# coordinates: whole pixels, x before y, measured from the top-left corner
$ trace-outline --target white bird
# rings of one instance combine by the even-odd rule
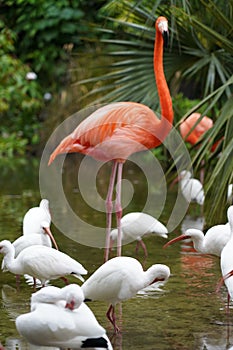
[[[8,270],[12,273],[18,275],[22,275],[27,274],[35,278],[38,278],[43,286],[47,280],[60,278],[61,276],[64,280],[64,276],[68,275],[72,275],[78,278],[83,282],[83,278],[81,275],[87,274],[87,270],[78,262],[66,254],[55,249],[49,247],[43,246],[31,246],[26,248],[20,252],[18,256],[14,259],[15,251],[14,247],[9,240],[4,240],[0,242],[0,253],[4,254],[5,265]]]
[[[19,333],[27,339],[29,343],[41,346],[54,346],[62,348],[83,349],[83,348],[94,349],[107,349],[112,350],[112,346],[107,336],[104,328],[99,324],[90,308],[84,302],[84,295],[81,289],[78,285],[72,284],[60,289],[56,287],[50,286],[44,288],[31,295],[31,312],[18,316],[16,320],[16,327]]]
[[[42,199],[39,205],[39,207],[34,207],[28,210],[25,215],[23,219],[23,233],[24,235],[35,234],[40,234],[44,232],[45,227],[46,227],[50,228],[51,222],[51,216],[49,208],[49,201],[46,199]],[[42,225],[43,222],[43,227]]]
[[[233,184],[229,184],[228,186],[227,193],[227,201],[230,205],[231,204],[233,203]]]
[[[183,170],[180,174],[178,178],[179,178],[181,189],[181,191],[186,201],[190,203],[191,202],[195,202],[202,206],[204,204],[205,196],[203,187],[200,181],[196,179],[192,178],[192,175],[190,171]]]
[[[143,236],[147,234],[153,233],[158,236],[165,238],[167,238],[168,229],[160,222],[156,219],[150,215],[145,213],[139,212],[131,212],[122,217],[121,222],[122,241],[126,244],[132,241],[137,240],[138,241],[136,247],[136,253],[141,245],[144,251],[145,256],[148,255],[146,246],[142,239]],[[118,235],[118,229],[113,229],[110,234],[111,240],[116,242]]]
[[[230,238],[230,223],[225,224],[216,225],[207,230],[205,235],[201,230],[192,228],[188,229],[185,233],[171,240],[164,245],[164,249],[165,248],[174,243],[183,240],[190,239],[193,241],[193,245],[196,251],[202,254],[208,254],[215,255],[220,257],[223,248],[228,242]]]
[[[109,302],[110,306],[106,315],[114,327],[115,333],[120,331],[119,327],[116,325],[115,312],[115,305],[119,302],[126,300],[136,295],[138,291],[158,281],[166,281],[170,275],[170,270],[168,266],[160,264],[152,265],[147,271],[143,271],[142,265],[134,258],[121,256],[110,259],[101,266],[85,281],[81,287],[84,293],[86,300],[97,300]]]
[[[223,249],[221,254],[221,258],[220,263],[222,274],[222,281],[224,281],[228,291],[228,312],[229,310],[229,305],[230,299],[233,299],[233,247],[233,205],[228,208],[227,213],[228,220],[230,227],[230,239]]]
[[[26,248],[35,245],[43,245],[48,247],[52,247],[52,241],[57,250],[58,250],[57,244],[49,227],[44,226],[42,221],[41,225],[44,229],[43,233],[39,234],[35,233],[32,233],[27,235],[23,235],[16,239],[12,244],[14,246],[15,250],[15,257],[14,255],[15,259],[21,251]],[[1,267],[3,271],[7,270],[5,266],[5,259],[3,259]],[[46,226],[46,221],[45,224]]]

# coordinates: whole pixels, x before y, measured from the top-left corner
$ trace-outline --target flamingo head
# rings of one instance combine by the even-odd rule
[[[164,45],[167,46],[168,42],[168,21],[165,17],[161,16],[156,20],[156,22],[155,27],[156,25],[156,30],[158,31],[162,34],[164,41]]]

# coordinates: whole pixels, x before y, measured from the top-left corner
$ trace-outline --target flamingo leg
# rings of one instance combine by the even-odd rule
[[[106,199],[106,227],[106,235],[105,250],[104,259],[105,263],[107,261],[109,257],[110,237],[111,228],[112,220],[112,214],[113,204],[112,200],[114,185],[116,176],[117,166],[118,162],[114,161],[112,168],[108,190],[107,196]]]
[[[119,327],[116,324],[115,309],[113,305],[111,304],[106,314],[107,317],[112,324],[114,328],[115,333],[119,333],[120,331]]]
[[[121,185],[122,179],[123,163],[118,163],[117,183],[116,196],[116,211],[117,227],[118,231],[117,242],[117,256],[121,256],[122,245],[122,241],[121,222],[122,214],[121,195]]]

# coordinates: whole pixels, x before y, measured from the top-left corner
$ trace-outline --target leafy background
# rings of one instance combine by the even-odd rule
[[[6,67],[0,74],[2,89],[0,96],[0,116],[1,120],[0,153],[14,156],[18,153],[35,152],[42,126],[47,125],[43,117],[49,107],[43,98],[45,92],[49,91],[60,96],[63,87],[71,87],[74,94],[75,105],[79,108],[90,104],[124,100],[138,101],[147,105],[159,112],[159,103],[154,78],[153,68],[154,22],[159,15],[164,15],[168,18],[170,26],[170,36],[169,45],[164,54],[164,64],[165,72],[172,96],[175,115],[174,126],[178,129],[181,121],[193,112],[197,111],[212,118],[214,125],[203,137],[199,144],[194,147],[188,145],[194,169],[194,174],[198,176],[202,165],[205,164],[205,188],[207,196],[207,202],[205,206],[207,221],[213,224],[223,218],[227,205],[226,195],[228,184],[233,183],[233,117],[232,99],[233,45],[233,1],[201,0],[195,1],[181,0],[159,1],[127,0],[97,1],[44,1],[6,0],[1,2],[0,49],[2,53],[0,60],[2,67]],[[169,180],[175,176],[174,169],[169,166],[171,162],[165,149],[162,145],[156,152],[156,156],[164,160]],[[35,71],[39,78],[35,81],[25,81],[25,73],[31,70]],[[219,144],[215,151],[211,151],[212,145],[220,139]]]

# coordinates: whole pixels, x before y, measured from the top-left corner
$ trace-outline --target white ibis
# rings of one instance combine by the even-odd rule
[[[45,227],[50,227],[51,223],[51,216],[49,208],[49,201],[46,199],[42,199],[39,205],[39,207],[34,207],[28,210],[25,215],[23,219],[23,234],[26,235],[38,233],[40,234],[44,232]]]
[[[123,257],[116,257],[109,260],[101,266],[87,279],[81,287],[84,293],[86,300],[97,300],[109,302],[110,306],[107,312],[107,317],[114,327],[115,333],[119,332],[120,330],[116,323],[115,314],[115,305],[119,302],[126,300],[136,295],[138,291],[158,281],[166,281],[170,275],[170,270],[168,266],[160,264],[153,265],[145,271],[143,271],[142,265],[134,258],[122,256]]]
[[[229,305],[230,299],[233,299],[233,248],[233,205],[228,208],[227,213],[228,220],[230,228],[230,238],[226,245],[225,246],[222,251],[221,254],[220,264],[222,273],[222,284],[224,280],[224,282],[227,288],[228,292],[228,312],[229,310]]]
[[[233,203],[233,184],[229,184],[227,190],[227,201],[230,205],[231,204]]]
[[[21,236],[12,243],[14,247],[15,251],[15,256],[13,257],[17,257],[20,252],[24,249],[30,246],[39,245],[43,245],[48,247],[52,247],[52,241],[57,250],[58,249],[57,244],[48,226],[44,228],[44,233],[39,234],[35,234],[25,235]],[[5,259],[3,259],[1,268],[5,271],[7,270],[5,266]]]
[[[142,239],[144,235],[153,233],[154,234],[161,237],[165,238],[169,237],[167,235],[168,231],[166,227],[159,221],[155,218],[148,214],[140,212],[131,212],[122,217],[121,222],[122,241],[125,243],[128,243],[132,241],[137,240],[136,251],[137,252],[139,248],[139,245],[141,245],[146,257],[148,255],[146,246]],[[117,240],[118,235],[118,231],[119,230],[115,229],[111,231],[110,236],[112,241]]]
[[[0,253],[4,255],[5,265],[8,270],[12,273],[18,275],[22,275],[27,274],[31,276],[40,280],[43,287],[47,280],[56,279],[68,275],[72,275],[78,278],[83,282],[83,278],[81,275],[87,274],[87,270],[78,262],[66,254],[55,249],[49,247],[43,246],[31,246],[26,248],[20,252],[18,256],[14,259],[15,251],[14,247],[9,240],[4,240],[0,242]]]
[[[190,171],[182,170],[178,178],[180,182],[181,190],[182,193],[186,201],[190,203],[191,202],[195,202],[200,205],[202,206],[204,204],[205,196],[203,187],[200,181],[194,178],[192,178],[192,175]]]
[[[171,240],[164,245],[164,249],[165,248],[179,241],[189,239],[193,240],[193,245],[196,251],[202,254],[210,254],[215,255],[220,257],[222,250],[229,240],[230,238],[230,227],[229,223],[225,223],[227,224],[216,225],[212,227],[207,231],[205,235],[201,230],[197,229],[193,229],[191,228],[185,231],[185,233]]]
[[[42,199],[39,207],[35,207],[28,210],[24,217],[23,222],[23,235],[17,239],[12,243],[15,249],[15,258],[24,248],[34,245],[43,245],[51,247],[53,242],[55,248],[58,250],[58,247],[55,239],[50,229],[51,221],[51,217],[49,207],[49,201],[46,199]],[[1,268],[5,271],[7,270],[5,266],[4,259],[3,259]],[[27,277],[31,280],[30,276]],[[36,282],[34,279],[34,285]]]
[[[18,316],[16,320],[16,327],[19,333],[27,339],[29,343],[40,346],[55,346],[64,349],[70,348],[75,349],[81,349],[85,348],[92,349],[105,349],[112,350],[112,346],[107,336],[104,328],[99,324],[90,308],[84,302],[84,296],[81,289],[78,285],[72,284],[60,289],[56,287],[50,286],[44,288],[33,294],[31,298],[31,312]]]

